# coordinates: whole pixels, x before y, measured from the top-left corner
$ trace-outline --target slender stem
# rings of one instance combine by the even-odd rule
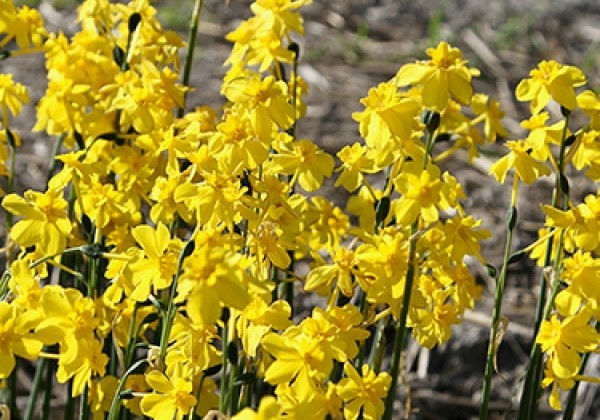
[[[67,383],[67,387],[66,394],[67,395],[65,408],[64,413],[64,420],[71,420],[73,419],[75,399],[71,397],[72,393],[72,381],[68,381]]]
[[[385,402],[385,411],[382,420],[390,420],[393,418],[394,404],[400,366],[400,361],[405,342],[407,329],[406,325],[415,275],[416,269],[415,265],[417,244],[418,238],[417,232],[418,220],[411,226],[411,234],[409,242],[409,263],[406,277],[401,311],[395,327],[396,334],[394,344],[390,373],[392,381]]]
[[[2,273],[2,274],[0,278],[0,300],[5,300],[6,297],[9,291],[9,281],[11,277],[10,272],[6,270]]]
[[[128,342],[125,356],[124,365],[124,369],[128,369],[132,361],[133,356],[135,352],[135,345],[137,341],[137,338],[139,334],[139,328],[137,329],[135,328],[136,318],[138,310],[138,305],[136,304],[133,311],[131,322],[128,334]]]
[[[98,274],[98,270],[99,260],[96,258],[90,258],[89,274],[89,278],[87,284],[87,293],[88,297],[94,299],[96,290]]]
[[[239,396],[240,386],[234,384],[235,379],[238,374],[239,368],[239,363],[233,364],[230,369],[229,380],[229,384],[232,384],[228,388],[228,395],[227,399],[229,400],[227,405],[230,407],[228,413],[233,416],[237,411],[239,400]]]
[[[290,317],[293,318],[294,314],[294,284],[293,280],[287,280],[280,282],[278,286],[280,290],[280,294],[281,298],[288,302],[290,306],[291,313]],[[288,255],[290,256],[290,263],[287,269],[287,272],[294,272],[294,267],[295,263],[293,251],[288,251]]]
[[[566,406],[563,413],[563,420],[572,420],[575,414],[577,402],[577,396],[579,387],[581,382],[576,380],[573,388],[569,392]],[[582,375],[586,367],[589,360],[590,353],[583,354],[581,365],[578,374]]]
[[[532,346],[519,407],[518,420],[532,420],[536,418],[537,414],[539,396],[541,392],[540,385],[543,373],[542,362],[542,353],[540,347],[535,341],[541,323],[547,317],[556,293],[548,300],[547,295],[548,281],[543,273],[540,279],[539,295],[536,310]],[[553,207],[565,210],[568,204],[568,192],[564,190],[563,182],[566,150],[566,141],[569,116],[567,116],[563,127],[561,144],[560,146],[552,202]],[[544,267],[550,266],[552,262],[554,235],[548,239],[544,261]],[[561,259],[564,236],[561,232],[557,246],[553,266],[556,273]]]
[[[88,404],[88,386],[86,385],[82,394],[80,397],[79,416],[79,420],[88,420],[90,412]]]
[[[5,122],[5,133],[6,135],[9,154],[9,163],[7,179],[7,189],[6,193],[9,194],[14,191],[14,182],[16,155],[16,146],[14,141],[14,137],[7,124],[8,120],[6,117]],[[10,239],[10,231],[13,225],[13,215],[8,211],[5,212],[6,232],[7,237],[5,242],[6,246],[6,261],[5,266],[7,270],[14,257],[14,251],[12,242]]]
[[[56,362],[52,360],[47,360],[46,365],[46,385],[44,388],[44,393],[42,405],[42,409],[40,419],[43,420],[48,420],[50,415],[50,405],[52,398],[52,384],[54,377],[54,367]]]
[[[46,185],[48,185],[50,180],[58,167],[58,161],[55,157],[59,154],[63,144],[66,137],[66,133],[62,133],[61,135],[57,137],[51,160],[49,166]]]
[[[103,352],[106,354],[109,354],[109,361],[107,369],[108,374],[118,377],[119,365],[119,361],[122,361],[122,352],[118,352],[117,349],[118,344],[115,338],[111,340],[105,340]]]
[[[391,420],[393,415],[394,407],[394,403],[396,396],[401,357],[403,353],[405,344],[407,337],[406,333],[408,329],[406,325],[410,306],[413,285],[417,269],[416,264],[416,260],[417,244],[419,236],[417,233],[420,221],[420,216],[413,223],[410,228],[408,266],[406,275],[400,315],[395,326],[395,337],[392,357],[390,374],[392,379],[388,393],[385,400],[385,409],[382,420]],[[427,112],[424,116],[426,120],[425,144],[424,169],[426,171],[431,159],[431,155],[436,139],[435,134],[439,126],[440,114],[433,112]],[[386,175],[386,183],[390,183],[386,187],[386,193],[391,195],[391,190],[387,191],[393,186],[392,177],[397,176],[393,166],[390,171]]]
[[[35,374],[30,392],[25,414],[24,420],[32,420],[35,408],[38,394],[47,363],[47,358],[40,358],[38,361]]]
[[[14,369],[9,377],[9,406],[11,414],[13,420],[20,420],[18,408],[16,400],[17,394],[17,373],[19,364],[17,359]]]
[[[189,82],[193,60],[194,53],[199,23],[200,14],[204,1],[202,0],[195,0],[194,8],[191,16],[188,38],[188,47],[186,53],[183,76],[182,77],[182,82],[185,87],[189,86]],[[178,109],[177,118],[182,118],[185,112],[185,103],[188,92],[184,92],[183,101],[182,106]]]
[[[220,403],[219,405],[221,413],[227,414],[227,410],[228,380],[227,372],[229,343],[229,320],[227,315],[223,326],[221,337],[222,335],[222,364],[221,373],[220,396]],[[226,307],[223,311],[229,311]]]
[[[203,385],[206,377],[204,373],[203,373],[199,382],[198,388],[195,395],[196,399],[196,407],[193,408],[190,412],[187,417],[187,420],[192,420],[201,418],[196,414],[196,408],[200,402],[200,400],[202,392]]]
[[[377,324],[368,360],[368,365],[374,372],[379,373],[381,365],[382,357],[382,353],[386,343],[382,343],[383,335],[384,328],[387,323],[387,317],[379,320]]]
[[[508,262],[510,257],[512,246],[513,234],[517,216],[515,197],[508,214],[507,233],[502,268],[499,276],[496,280],[496,287],[494,297],[494,305],[492,317],[492,321],[486,361],[482,394],[482,400],[480,412],[480,420],[488,419],[488,408],[491,390],[492,377],[494,370],[494,360],[496,356],[498,348],[498,334],[501,318],[502,303],[508,270]],[[513,189],[513,196],[516,197],[516,190],[518,186],[518,178],[515,173],[515,181]]]
[[[360,293],[358,305],[359,311],[363,315],[363,319],[365,318],[368,306],[366,298],[366,292],[360,289],[359,293]],[[365,352],[366,342],[363,342],[359,349],[359,353],[355,361],[354,365],[356,369],[360,370],[363,363]]]
[[[121,378],[118,385],[114,395],[108,415],[107,420],[117,420],[119,413],[121,393],[124,386],[127,378],[138,368],[143,364],[147,363],[147,359],[141,359],[132,365],[124,374]]]
[[[177,292],[177,286],[179,277],[182,271],[183,263],[184,260],[193,250],[194,243],[192,238],[184,247],[180,253],[177,264],[176,273],[173,278],[168,298],[167,309],[162,325],[160,340],[160,359],[164,362],[166,356],[170,333],[174,320],[177,309],[174,302],[174,299]]]

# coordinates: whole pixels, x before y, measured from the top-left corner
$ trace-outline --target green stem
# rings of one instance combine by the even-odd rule
[[[13,135],[7,125],[6,125],[5,132],[9,155],[9,163],[7,179],[7,189],[6,193],[7,195],[14,192],[14,183],[16,159],[16,147]],[[10,239],[10,231],[13,225],[13,215],[8,211],[5,212],[6,230],[6,259],[5,266],[7,270],[14,257],[14,252],[12,243]],[[5,124],[7,124],[7,118]]]
[[[88,386],[86,385],[82,394],[80,397],[79,418],[79,420],[88,420],[90,412],[88,404]]]
[[[196,414],[196,408],[200,401],[202,390],[205,378],[206,378],[205,374],[203,373],[199,382],[198,388],[195,395],[196,399],[196,407],[193,408],[190,412],[187,417],[187,420],[193,420],[201,418]]]
[[[577,401],[577,397],[578,389],[580,385],[580,381],[576,381],[573,388],[569,392],[566,406],[563,413],[563,420],[571,420],[574,418],[576,407]],[[584,373],[586,367],[589,360],[590,353],[583,354],[581,365],[578,374],[581,375]],[[596,321],[596,331],[600,327],[600,323]]]
[[[17,373],[19,365],[18,360],[17,360],[14,368],[8,379],[9,385],[9,399],[8,404],[10,409],[11,415],[12,420],[20,420],[20,416],[19,414],[18,407],[16,399],[17,395]]]
[[[25,413],[24,420],[32,420],[35,408],[38,394],[42,380],[43,375],[47,364],[47,358],[40,358],[38,361],[37,366],[29,396],[28,402]]]
[[[124,374],[121,378],[118,385],[114,395],[108,415],[107,420],[116,420],[119,418],[120,408],[120,401],[121,393],[127,378],[137,369],[143,364],[147,363],[147,359],[141,359],[132,365]]]
[[[118,345],[115,338],[112,340],[105,340],[104,345],[103,351],[105,354],[109,354],[109,360],[107,368],[107,373],[116,377],[118,377],[119,367],[118,362],[119,364],[119,359],[117,354],[117,347]]]
[[[50,180],[56,171],[58,167],[58,161],[55,157],[59,154],[63,144],[66,137],[66,133],[62,133],[61,135],[57,137],[57,142],[56,140],[51,160],[49,166],[46,185],[48,185]]]
[[[67,395],[65,408],[64,413],[64,420],[71,420],[73,419],[74,411],[74,404],[75,400],[72,396],[72,381],[68,381],[67,384],[66,395]]]
[[[230,369],[229,380],[229,384],[230,384],[228,393],[227,402],[229,409],[228,414],[232,415],[236,414],[239,401],[239,396],[240,386],[234,384],[236,378],[238,374],[239,368],[238,363],[232,365]]]
[[[225,316],[225,319],[223,323],[222,335],[222,364],[221,373],[220,396],[220,402],[219,406],[221,413],[227,414],[228,377],[227,373],[229,342],[229,316]],[[228,307],[223,310],[228,312]]]
[[[394,403],[396,396],[401,357],[404,350],[405,343],[407,338],[407,321],[415,275],[417,270],[416,263],[416,256],[418,237],[417,233],[420,220],[420,216],[411,226],[410,231],[409,246],[408,267],[406,275],[401,311],[395,326],[395,337],[392,357],[390,374],[392,379],[389,391],[385,401],[385,410],[382,420],[391,420],[393,415]],[[431,155],[436,139],[435,135],[440,123],[440,116],[438,112],[428,111],[423,115],[426,128],[424,144],[425,144],[424,170],[426,170],[431,160]],[[392,182],[391,177],[393,173],[386,174],[386,182]]]
[[[418,238],[417,232],[418,220],[411,226],[411,234],[409,242],[409,260],[405,283],[402,305],[400,315],[395,326],[395,338],[391,366],[390,373],[392,381],[385,402],[385,411],[382,420],[392,420],[399,373],[401,356],[403,352],[407,329],[406,325],[415,275],[416,268],[415,266],[417,242]]]
[[[183,76],[182,77],[182,82],[185,87],[189,86],[189,79],[190,79],[194,53],[199,23],[200,14],[204,1],[202,0],[195,0],[194,8],[191,16],[188,38],[188,47],[186,53]],[[184,92],[183,103],[179,109],[177,114],[178,118],[182,118],[185,112],[185,105],[187,94],[187,92]]]
[[[124,365],[124,369],[128,369],[132,361],[135,350],[135,346],[137,341],[137,337],[139,336],[139,328],[136,329],[135,326],[136,318],[138,310],[138,305],[136,304],[133,311],[132,318],[130,326],[128,333],[128,342],[126,351],[125,356]]]
[[[359,290],[360,295],[358,301],[359,312],[363,315],[363,319],[365,318],[368,305],[366,298],[366,292]],[[354,364],[355,368],[360,371],[362,366],[366,349],[365,350],[366,345],[366,341],[362,343],[359,349],[359,354],[358,354]]]
[[[174,299],[177,292],[177,286],[179,277],[181,273],[184,259],[193,252],[194,243],[193,238],[189,241],[188,241],[180,253],[176,270],[176,274],[173,278],[170,290],[168,297],[167,310],[164,318],[162,324],[160,340],[160,359],[164,362],[166,356],[170,333],[174,320],[177,309],[174,302]]]
[[[89,269],[90,271],[89,278],[87,284],[87,296],[93,299],[95,298],[95,293],[97,284],[97,280],[98,260],[97,258],[90,258],[90,265]]]
[[[496,280],[496,287],[494,297],[494,305],[492,317],[492,321],[485,368],[480,415],[480,420],[488,419],[488,408],[490,396],[492,376],[494,371],[494,360],[496,356],[498,348],[498,334],[501,317],[502,302],[508,270],[508,263],[511,252],[514,228],[516,223],[517,215],[517,211],[513,203],[507,217],[508,221],[507,226],[507,236],[505,245],[502,269],[499,276]]]
[[[294,282],[291,280],[286,280],[279,283],[280,294],[281,298],[288,302],[290,306],[291,313],[290,317],[293,318],[294,314]],[[295,260],[294,259],[294,251],[288,251],[288,255],[290,256],[290,263],[288,267],[287,271],[293,273],[294,271]]]
[[[548,301],[547,294],[548,284],[545,275],[541,275],[540,284],[536,309],[531,351],[519,407],[518,420],[532,420],[536,418],[539,398],[541,393],[540,384],[543,374],[542,359],[543,355],[539,346],[535,341],[542,321],[547,318],[553,304],[555,292]],[[557,165],[558,172],[556,175],[552,201],[553,207],[565,210],[568,204],[568,191],[564,191],[564,171],[566,147],[565,143],[569,118],[567,115],[562,133],[562,138]],[[553,265],[555,274],[559,267],[564,239],[564,233],[560,234]],[[552,261],[554,238],[549,237],[544,258],[544,267],[549,267]]]
[[[46,385],[44,389],[44,393],[42,405],[41,420],[48,420],[50,415],[50,405],[52,398],[52,385],[54,377],[54,370],[55,362],[52,360],[47,360],[46,373]]]
[[[1,276],[0,279],[0,300],[3,301],[5,300],[7,295],[9,291],[9,281],[11,277],[10,272],[8,271],[4,271]]]
[[[380,320],[377,324],[376,330],[374,335],[372,344],[368,360],[368,365],[374,372],[379,373],[381,366],[383,351],[386,343],[382,342],[383,336],[383,332],[387,323],[387,317]]]

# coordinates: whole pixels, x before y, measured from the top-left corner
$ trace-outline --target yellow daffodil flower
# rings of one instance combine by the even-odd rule
[[[156,230],[144,224],[133,229],[132,234],[135,239],[140,245],[144,253],[144,258],[136,261],[131,264],[130,268],[133,274],[133,281],[135,288],[130,297],[135,300],[142,302],[149,298],[150,293],[155,293],[170,286],[172,278],[175,274],[176,270],[178,256],[183,244],[179,239],[172,239],[168,229],[164,224],[158,223]]]
[[[23,247],[35,246],[41,251],[50,255],[56,255],[64,250],[71,233],[72,226],[67,214],[67,203],[63,196],[63,190],[50,189],[44,193],[28,190],[24,195],[24,199],[16,194],[10,194],[4,197],[2,205],[7,211],[22,218],[12,227],[10,234],[17,244]]]
[[[539,63],[537,68],[532,70],[529,74],[531,78],[522,80],[518,85],[516,89],[516,96],[519,101],[531,101],[531,113],[535,115],[541,111],[543,107],[547,105],[551,98],[567,109],[572,110],[578,105],[574,88],[584,85],[586,83],[586,79],[582,71],[576,67],[563,65],[555,61],[543,61]]]
[[[15,365],[15,356],[31,359],[37,358],[44,344],[31,333],[36,326],[39,320],[39,313],[29,311],[25,312],[17,306],[8,302],[2,301],[0,304],[0,379],[5,379],[9,377]]]
[[[556,377],[566,379],[571,378],[578,373],[581,362],[581,358],[580,353],[592,351],[600,344],[600,337],[594,327],[589,324],[592,313],[584,309],[574,315],[560,320],[557,314],[552,315],[550,319],[542,322],[536,341],[541,347],[542,351],[548,354],[552,361],[551,368],[553,373]]]
[[[396,75],[395,81],[398,86],[414,85],[423,87],[422,96],[424,106],[440,112],[445,109],[451,96],[462,104],[470,104],[473,93],[471,85],[471,78],[478,75],[480,71],[466,67],[467,61],[463,59],[462,53],[459,49],[451,47],[448,43],[441,41],[436,48],[430,48],[426,51],[431,60],[402,66]]]
[[[143,414],[157,420],[182,420],[196,405],[197,401],[192,393],[193,387],[191,382],[183,376],[168,377],[159,371],[153,370],[145,375],[145,379],[148,384],[155,392],[143,396],[140,403],[140,407]]]
[[[510,169],[514,167],[517,177],[527,184],[531,184],[541,176],[550,174],[549,168],[542,163],[534,159],[529,153],[532,148],[531,144],[524,140],[518,140],[516,141],[507,141],[506,146],[511,150],[508,154],[501,158],[492,165],[489,170],[492,175],[496,178],[499,183],[504,183],[507,174]]]
[[[289,417],[283,415],[282,408],[279,402],[272,396],[266,396],[261,399],[258,409],[255,411],[250,408],[246,408],[232,417],[232,420],[282,420]]]
[[[361,412],[364,419],[372,420],[379,419],[384,411],[384,404],[383,400],[386,396],[391,383],[391,378],[387,372],[382,372],[377,374],[367,366],[363,364],[360,375],[356,370],[351,363],[346,362],[344,366],[344,371],[346,375],[339,383],[337,393],[346,403],[344,410],[345,418],[353,420],[358,418]]]

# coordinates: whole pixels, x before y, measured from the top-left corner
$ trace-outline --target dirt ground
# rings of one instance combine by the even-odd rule
[[[587,74],[592,89],[600,88],[600,2],[589,0],[508,0],[495,2],[480,0],[347,0],[330,2],[316,0],[304,11],[306,34],[300,42],[302,54],[300,72],[309,83],[308,115],[298,127],[300,136],[312,139],[332,153],[359,139],[357,125],[351,118],[352,112],[361,110],[360,100],[372,86],[391,77],[403,63],[424,58],[424,49],[443,39],[461,48],[471,65],[481,69],[482,75],[475,83],[476,89],[499,99],[507,113],[505,124],[516,139],[521,133],[519,121],[529,116],[527,108],[514,99],[514,87],[543,58],[580,66]],[[488,287],[482,302],[454,332],[452,340],[441,348],[426,353],[411,346],[408,353],[410,396],[414,419],[468,419],[477,417],[491,313],[493,286],[481,269],[480,278]],[[504,310],[511,323],[500,349],[498,363],[502,376],[495,377],[491,407],[495,418],[515,418],[510,412],[511,402],[518,393],[518,380],[528,356],[539,275],[532,263],[522,262],[511,269]],[[197,89],[188,101],[189,109],[201,104],[220,105],[223,101],[219,94],[220,82],[225,70],[222,65],[231,47],[223,38],[243,18],[249,16],[248,0],[205,0],[191,85]],[[464,206],[475,216],[481,218],[495,236],[484,244],[483,255],[491,263],[500,264],[504,237],[505,212],[509,202],[508,187],[498,185],[487,174],[487,167],[502,150],[498,144],[472,168],[458,158],[446,165],[461,181],[469,197]],[[53,140],[29,132],[34,120],[34,111],[30,110],[19,119],[16,126],[26,145],[18,159],[19,188],[42,188]],[[541,222],[539,201],[549,202],[552,179],[522,190],[519,209],[520,223],[515,248],[531,243]],[[0,71],[14,73],[17,80],[31,87],[30,93],[35,104],[44,92],[44,66],[39,56],[0,61]],[[46,1],[42,9],[50,30],[61,28],[71,34],[76,28],[64,22],[74,22],[72,9],[58,10]],[[600,400],[595,386],[583,386],[577,419],[600,417]],[[158,1],[161,16],[173,16],[173,7],[181,7],[181,15],[190,10],[192,2],[172,2]],[[582,181],[575,186],[575,197],[597,190],[596,186]],[[539,419],[556,418],[544,403]],[[592,358],[587,373],[598,376],[598,363]],[[402,394],[406,397],[406,387],[400,384]]]

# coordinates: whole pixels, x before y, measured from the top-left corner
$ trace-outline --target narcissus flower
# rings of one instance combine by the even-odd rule
[[[532,114],[537,114],[543,107],[547,105],[551,98],[567,109],[572,111],[577,105],[577,100],[574,88],[585,85],[586,81],[585,75],[579,68],[572,66],[565,66],[552,60],[550,61],[543,61],[539,63],[537,68],[532,70],[529,74],[531,78],[522,80],[518,85],[516,89],[516,96],[519,101],[531,101],[531,110]]]
[[[347,362],[344,366],[344,371],[347,377],[342,379],[338,385],[338,394],[346,403],[344,410],[345,418],[353,420],[358,418],[359,414],[362,413],[364,419],[372,420],[379,419],[382,415],[384,411],[384,404],[383,400],[386,396],[391,383],[391,376],[386,372],[382,372],[377,374],[366,365],[362,365],[361,376],[351,364]]]
[[[375,173],[377,169],[373,160],[368,153],[369,149],[359,143],[354,143],[353,145],[342,148],[337,154],[342,163],[340,167],[336,169],[336,172],[341,171],[340,175],[336,181],[335,186],[342,185],[348,192],[353,192],[360,187],[363,182],[365,173]]]
[[[0,13],[0,33],[7,33],[8,29],[13,27],[16,16],[16,9],[14,5],[12,0],[0,0],[0,6],[1,4]]]
[[[274,385],[284,383],[288,383],[295,379],[303,383],[308,380],[312,376],[319,375],[324,378],[329,374],[333,366],[333,360],[327,356],[317,341],[312,338],[302,334],[295,334],[291,327],[281,336],[275,333],[270,333],[263,337],[262,344],[263,348],[275,358],[275,361],[270,365],[265,373],[265,380]]]
[[[172,239],[168,229],[164,224],[159,223],[156,230],[149,226],[145,225],[139,226],[133,229],[132,234],[143,250],[145,257],[133,263],[130,267],[133,273],[133,281],[136,289],[132,292],[131,298],[137,301],[145,301],[149,296],[152,291],[156,292],[169,287],[172,281],[172,277],[176,271],[177,261],[179,253],[182,247],[182,243],[178,238]]]
[[[293,175],[294,181],[297,180],[301,187],[307,191],[314,191],[321,187],[324,178],[331,176],[334,166],[334,158],[317,146],[311,141],[307,139],[302,139],[289,145],[285,144],[278,150],[280,153],[273,156],[273,170],[282,174]]]
[[[502,110],[498,101],[489,98],[488,95],[482,94],[475,94],[472,98],[471,107],[473,111],[478,117],[476,120],[483,118],[484,122],[484,132],[486,140],[490,142],[494,142],[497,136],[505,137],[509,134],[506,129],[502,124],[501,121],[505,114]]]
[[[437,207],[441,205],[442,199],[442,182],[440,176],[440,171],[438,167],[432,164],[425,169],[419,169],[421,165],[416,165],[409,161],[404,167],[401,173],[394,182],[399,192],[403,194],[401,198],[395,203],[394,208],[398,224],[409,225],[415,221],[420,214],[426,222],[434,222],[438,220],[438,211]]]
[[[573,255],[564,259],[561,279],[569,285],[557,294],[555,301],[555,306],[559,313],[564,316],[574,315],[579,311],[582,305],[591,310],[595,318],[600,312],[600,306],[598,301],[600,298],[600,284],[596,280],[600,278],[600,259],[592,257],[590,253],[577,250]]]
[[[288,417],[283,415],[283,411],[280,403],[272,396],[267,396],[262,398],[257,411],[255,411],[250,408],[246,408],[232,417],[231,420],[274,420],[287,419]]]
[[[108,375],[100,380],[93,380],[90,384],[88,392],[88,398],[90,402],[90,410],[92,414],[93,420],[105,418],[105,414],[110,410],[111,404],[118,385],[119,380],[115,377],[111,375]]]
[[[387,82],[370,89],[367,97],[361,99],[361,103],[365,106],[365,111],[357,112],[352,115],[353,119],[359,122],[359,129],[361,136],[365,139],[368,146],[374,149],[381,149],[387,146],[391,137],[395,136],[405,139],[410,138],[413,125],[420,109],[420,105],[416,99],[409,97],[404,97],[398,92],[398,88],[391,82]]]
[[[13,81],[11,74],[0,74],[0,105],[2,108],[2,117],[6,126],[6,122],[7,115],[6,110],[9,109],[13,116],[17,116],[20,112],[23,104],[29,103],[29,96],[26,88],[21,84]]]
[[[430,349],[437,345],[448,341],[451,335],[451,325],[459,323],[458,310],[455,304],[448,300],[449,292],[441,289],[433,290],[430,296],[426,296],[428,304],[422,308],[415,308],[410,314],[408,325],[413,328],[413,334],[419,343],[423,346]],[[419,282],[425,281],[429,281],[429,276],[422,275]]]
[[[310,271],[306,278],[306,282],[304,288],[309,291],[317,290],[325,286],[329,291],[334,281],[337,288],[346,296],[351,297],[354,289],[353,272],[358,261],[353,251],[342,247],[338,247],[332,256],[333,264],[329,265],[323,265],[316,267]]]
[[[67,203],[62,196],[62,190],[56,189],[50,189],[46,192],[42,193],[29,190],[24,195],[24,199],[16,194],[8,194],[2,202],[2,206],[10,213],[24,218],[14,225],[10,231],[11,237],[22,247],[36,246],[41,251],[51,255],[56,255],[64,250],[71,232],[71,223],[67,216]]]
[[[142,397],[140,404],[141,410],[144,414],[156,420],[173,420],[173,418],[180,420],[192,410],[198,402],[192,393],[193,387],[191,382],[183,376],[177,375],[169,377],[158,371],[154,370],[145,375],[146,382],[155,392]]]
[[[432,59],[405,65],[396,74],[395,81],[398,86],[414,85],[423,87],[422,98],[425,106],[439,112],[443,111],[446,107],[451,96],[462,104],[469,104],[473,93],[471,82],[471,78],[478,75],[480,71],[466,66],[467,60],[463,59],[462,53],[459,49],[451,47],[448,43],[441,41],[436,48],[429,48],[426,52]]]
[[[524,140],[518,140],[514,141],[509,141],[505,144],[511,151],[506,155],[498,160],[490,167],[489,171],[500,183],[504,183],[507,174],[510,169],[514,168],[517,176],[527,184],[531,184],[536,180],[543,175],[549,175],[550,171],[548,167],[533,158],[530,154],[532,147],[530,143]]]
[[[555,376],[559,378],[571,378],[578,373],[581,363],[581,357],[579,353],[595,350],[600,342],[600,337],[594,327],[589,324],[592,313],[585,309],[573,316],[567,317],[561,321],[556,313],[549,319],[542,322],[536,341],[541,347],[541,349],[551,357],[552,363],[550,367]]]
[[[289,128],[294,123],[294,111],[293,107],[287,100],[288,91],[287,86],[283,81],[277,81],[273,76],[268,76],[261,80],[260,75],[254,74],[252,76],[236,78],[230,81],[224,88],[224,92],[228,99],[233,102],[238,103],[248,109],[251,123],[255,133],[261,141],[270,142],[274,124],[283,129]]]
[[[221,247],[204,244],[198,246],[190,256],[185,259],[183,266],[183,272],[178,284],[178,299],[188,299],[186,307],[189,316],[196,324],[211,325],[217,321],[221,313],[222,306],[243,310],[250,301],[249,290],[249,277],[245,269],[248,265],[248,261],[241,254],[226,250]]]
[[[522,127],[530,131],[527,137],[527,142],[532,148],[530,153],[533,158],[539,161],[544,161],[552,156],[551,145],[557,145],[561,143],[563,135],[564,125],[564,120],[551,125],[547,125],[547,120],[550,114],[542,112],[533,116],[529,119],[521,122]],[[566,135],[567,137],[571,134],[567,129]]]
[[[0,303],[0,380],[8,378],[12,371],[15,365],[15,356],[31,359],[38,357],[43,345],[32,333],[39,319],[39,314],[35,312],[23,312],[16,306],[4,301]]]
[[[24,49],[31,47],[37,47],[41,46],[45,38],[47,38],[48,34],[44,26],[42,15],[38,10],[30,8],[26,6],[23,6],[17,10],[17,20],[9,27],[14,37],[19,48]]]
[[[261,298],[256,295],[243,311],[241,311],[236,321],[236,330],[240,337],[245,352],[252,357],[257,357],[257,350],[264,335],[273,330],[285,330],[293,324],[290,320],[291,314],[291,307],[287,301],[282,300],[278,300],[269,305]]]
[[[92,377],[96,375],[104,376],[109,357],[102,352],[103,344],[95,339],[85,340],[80,340],[78,347],[78,354],[72,360],[62,361],[67,358],[62,356],[59,360],[59,366],[56,374],[58,382],[63,383],[72,378],[73,383],[71,396],[74,397],[80,395],[85,391],[85,387],[91,385]]]
[[[568,390],[572,389],[576,382],[575,380],[571,378],[565,379],[557,377],[552,370],[551,366],[553,362],[552,358],[549,358],[546,362],[546,366],[544,370],[544,378],[541,384],[544,389],[552,384],[552,390],[548,401],[550,406],[555,410],[562,410],[562,405],[560,399],[560,390]]]

